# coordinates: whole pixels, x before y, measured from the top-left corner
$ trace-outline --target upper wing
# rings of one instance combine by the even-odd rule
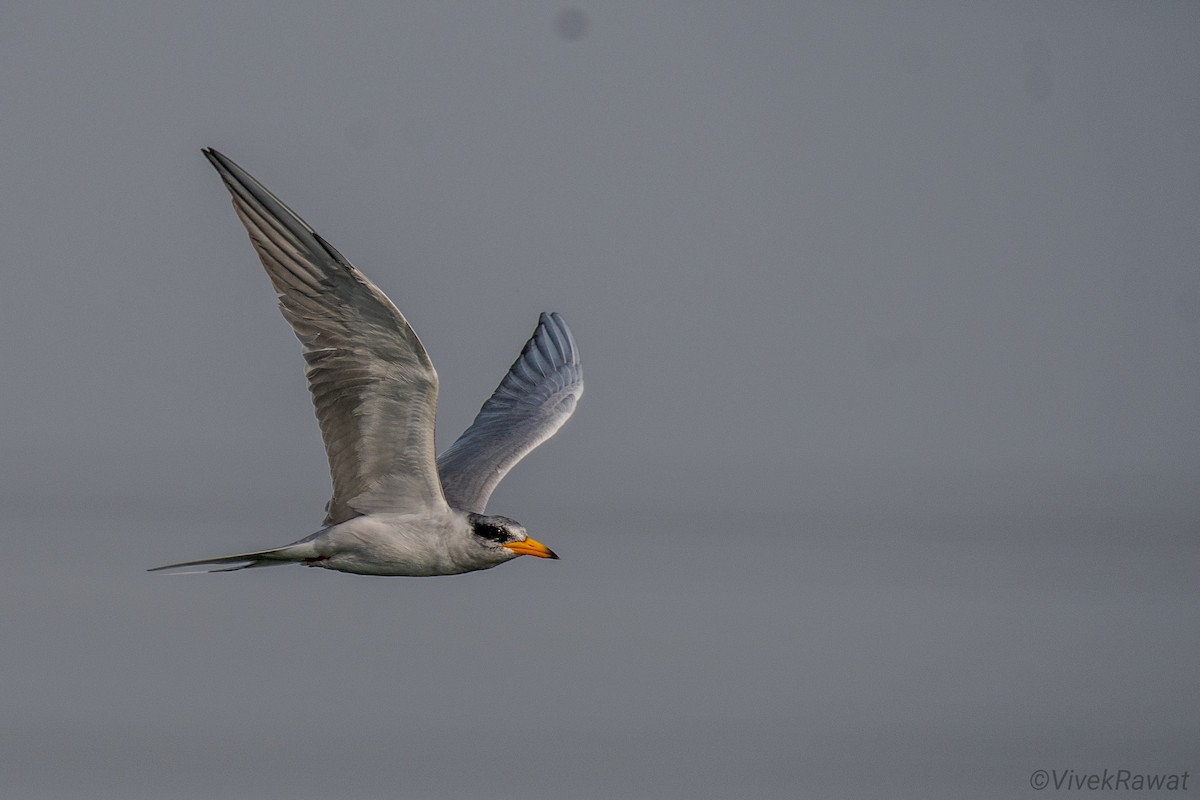
[[[568,326],[557,313],[542,313],[536,330],[494,393],[483,406],[471,425],[437,461],[447,502],[455,508],[482,514],[492,491],[510,469],[528,453],[555,433],[571,415],[583,391],[582,371],[577,347]]]
[[[334,489],[325,524],[335,524],[367,512],[439,510],[447,509],[436,469],[434,435],[438,379],[424,346],[394,304],[366,277],[260,183],[219,152],[203,150],[233,196],[233,204],[278,294],[281,311],[302,343],[308,381],[328,457]]]

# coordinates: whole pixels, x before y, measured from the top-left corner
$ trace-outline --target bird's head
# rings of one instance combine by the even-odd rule
[[[529,555],[541,558],[558,559],[557,555],[546,546],[528,536],[523,526],[511,519],[496,515],[483,515],[472,513],[468,515],[472,536],[502,562],[521,555]]]

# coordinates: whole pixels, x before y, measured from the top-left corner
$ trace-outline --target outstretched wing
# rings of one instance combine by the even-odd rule
[[[577,346],[569,329],[558,313],[542,313],[536,330],[494,393],[483,406],[470,427],[437,460],[446,500],[452,507],[482,514],[493,490],[512,467],[537,446],[552,436],[570,417],[583,391],[582,370]]]
[[[369,512],[440,510],[447,508],[436,469],[434,435],[438,379],[424,346],[394,304],[365,276],[260,183],[219,152],[203,150],[233,196],[234,209],[246,228],[279,298],[280,309],[302,343],[308,381],[328,457],[334,490],[325,524],[335,524]]]

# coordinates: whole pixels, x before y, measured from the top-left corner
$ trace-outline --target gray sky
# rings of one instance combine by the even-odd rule
[[[6,520],[1,576],[0,793],[13,798],[718,798],[1026,796],[1033,770],[1200,772],[1198,581],[1200,470],[1200,6],[1193,3],[359,4],[237,3],[8,4],[0,16],[0,238],[5,243],[0,315],[0,483]],[[588,389],[573,421],[507,478],[488,508],[515,518],[564,557],[447,579],[373,579],[291,568],[171,579],[142,572],[155,564],[281,544],[317,529],[330,484],[295,341],[202,146],[218,147],[266,184],[387,291],[421,335],[442,377],[441,446],[468,424],[546,309],[564,314],[582,347]]]

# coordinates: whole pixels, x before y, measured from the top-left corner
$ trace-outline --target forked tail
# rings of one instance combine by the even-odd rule
[[[215,566],[215,569],[191,570],[174,574],[188,574],[235,571],[252,568],[271,566],[302,562],[314,555],[311,545],[306,541],[267,550],[214,558],[182,562],[152,568],[146,571],[155,572],[173,570],[189,567],[204,566]]]

